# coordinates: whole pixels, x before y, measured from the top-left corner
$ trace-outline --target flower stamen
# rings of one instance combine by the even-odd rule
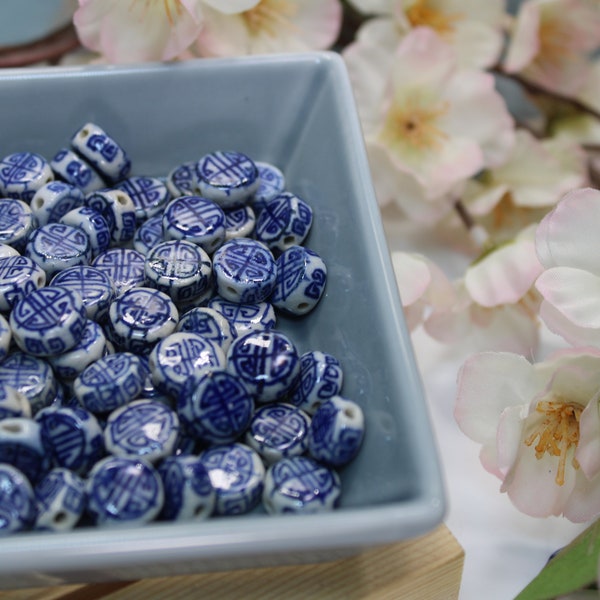
[[[296,11],[296,7],[288,0],[261,0],[255,7],[242,13],[242,17],[251,36],[255,36],[263,32],[272,37],[273,37],[283,28],[291,28],[291,24],[290,19]]]
[[[461,19],[461,15],[457,14],[445,13],[430,5],[430,0],[416,0],[406,11],[406,16],[412,27],[426,26],[434,30],[443,37],[448,37],[455,31],[455,22]]]

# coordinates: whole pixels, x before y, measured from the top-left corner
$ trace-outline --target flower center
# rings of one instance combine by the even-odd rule
[[[449,36],[454,32],[455,26],[455,22],[461,18],[461,14],[456,14],[446,13],[431,5],[430,0],[416,0],[406,11],[406,16],[412,27],[426,26],[433,29],[442,36]]]
[[[573,56],[574,31],[557,18],[542,17],[540,21],[538,32],[539,50],[537,59],[550,64],[562,64],[564,61]]]
[[[295,14],[297,7],[289,0],[261,0],[255,7],[242,13],[242,17],[250,35],[255,36],[263,32],[272,37],[274,37],[282,27],[291,28],[290,18]]]
[[[559,458],[559,465],[555,479],[556,485],[564,486],[567,453],[571,447],[576,447],[579,441],[579,425],[580,417],[583,407],[576,403],[556,401],[539,401],[536,406],[536,411],[544,415],[544,419],[524,441],[527,446],[533,446],[537,459],[541,459],[546,453]],[[577,460],[573,459],[573,467],[578,468]]]

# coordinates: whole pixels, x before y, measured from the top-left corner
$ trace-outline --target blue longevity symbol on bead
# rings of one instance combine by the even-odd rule
[[[242,153],[230,151],[218,151],[206,155],[199,160],[197,166],[197,172],[200,178],[208,182],[211,186],[218,187],[223,186],[232,187],[247,186],[255,181],[258,176],[258,171],[254,162],[248,157]]]
[[[22,236],[26,236],[28,231],[31,231],[32,225],[32,215],[31,210],[27,204],[18,200],[8,198],[0,199],[0,243],[11,244],[21,240]]]
[[[0,469],[0,535],[30,528],[33,524],[35,519],[35,505],[33,489],[23,474],[17,469],[7,464],[1,464]]]
[[[170,192],[173,196],[190,195],[198,194],[198,187],[197,189],[198,180],[195,161],[188,161],[174,168],[167,176],[167,186]]]
[[[142,176],[132,176],[114,185],[115,189],[119,189],[127,193],[131,198],[135,206],[136,219],[141,222],[150,217],[155,216],[162,210],[169,200],[169,193],[165,183],[156,177]]]
[[[174,239],[187,239],[200,242],[203,238],[218,235],[221,242],[225,236],[225,214],[219,206],[210,200],[199,196],[182,196],[172,201],[166,207],[163,216],[163,229],[167,237]]]
[[[4,157],[0,162],[0,188],[6,196],[22,199],[29,203],[38,188],[54,178],[49,164],[46,159],[36,153],[28,152],[19,152]]]
[[[151,217],[141,225],[139,226],[134,235],[133,246],[135,250],[143,254],[147,254],[151,249],[164,240],[162,221],[162,213],[153,217]]]
[[[221,314],[231,323],[232,323],[238,332],[245,330],[256,329],[263,329],[267,330],[273,328],[276,324],[276,316],[271,304],[266,302],[262,302],[254,304],[242,304],[217,297],[208,302],[208,307],[212,308]]]
[[[112,248],[100,254],[93,260],[92,265],[107,274],[115,287],[115,293],[118,296],[135,286],[142,285],[145,280],[144,267],[145,263],[145,259],[144,255],[134,249],[126,248]]]
[[[9,311],[17,302],[45,284],[46,282],[46,274],[40,266],[28,257],[18,255],[0,258],[0,310],[5,311]]]

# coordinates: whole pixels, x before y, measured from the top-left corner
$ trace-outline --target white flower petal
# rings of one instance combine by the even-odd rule
[[[453,39],[453,45],[456,49],[458,61],[463,67],[478,68],[483,69],[491,66],[497,62],[503,46],[503,35],[499,28],[490,26],[483,22],[472,20],[461,20],[456,24]],[[479,5],[484,5],[488,2],[478,2]],[[469,10],[463,7],[463,11]]]
[[[233,14],[243,12],[254,8],[262,0],[202,0],[205,4],[224,14]]]
[[[545,300],[540,304],[539,315],[550,331],[564,338],[570,344],[574,346],[591,346],[600,347],[600,329],[594,329],[576,326],[573,322],[568,319],[551,304]]]
[[[348,3],[361,13],[371,15],[375,15],[392,14],[393,10],[394,0],[348,0]]]
[[[394,252],[392,255],[392,261],[401,299],[404,308],[414,303],[422,297],[430,284],[432,277],[427,262],[424,257],[406,252]]]
[[[501,414],[498,423],[496,439],[496,466],[501,478],[504,478],[516,460],[522,443],[522,436],[525,418],[527,415],[527,407],[523,405],[507,407]]]
[[[596,389],[595,397],[588,404],[582,413],[580,419],[580,437],[575,456],[579,464],[582,471],[588,479],[592,479],[600,474],[600,409],[598,397],[600,390]]]
[[[540,19],[540,12],[539,3],[530,1],[520,3],[519,9],[513,30],[510,37],[510,42],[504,62],[503,67],[507,73],[512,73],[519,72],[531,62],[539,50],[539,39],[538,34]]]
[[[576,478],[575,486],[571,494],[567,505],[564,510],[564,516],[571,521],[577,523],[591,522],[599,516],[600,512],[600,477],[596,477],[589,481],[581,472]]]

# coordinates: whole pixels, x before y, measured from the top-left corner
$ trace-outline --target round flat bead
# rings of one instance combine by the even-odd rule
[[[269,163],[261,161],[256,161],[256,165],[259,173],[260,185],[254,194],[251,199],[251,206],[257,216],[264,207],[266,203],[274,198],[285,190],[286,183],[284,173],[277,167]]]
[[[173,168],[168,174],[166,178],[166,185],[170,193],[174,198],[186,195],[199,195],[198,184],[198,177],[196,171],[196,161],[187,161]]]
[[[35,216],[38,226],[53,222],[59,222],[62,217],[68,212],[84,205],[85,195],[80,188],[68,183],[60,181],[53,181],[44,185],[36,192],[31,201],[31,207],[32,211]]]
[[[103,216],[107,223],[111,234],[111,244],[119,245],[132,240],[136,230],[136,215],[134,202],[127,193],[122,190],[114,189],[108,190],[99,190],[87,195],[85,199],[85,205],[97,211]]]
[[[215,342],[195,333],[183,332],[174,332],[156,344],[149,356],[149,365],[152,375],[152,380],[158,389],[174,399],[178,397],[186,381],[190,378],[197,375],[206,368],[225,367],[226,360],[224,352]]]
[[[215,515],[235,515],[248,513],[260,503],[263,490],[265,469],[259,455],[255,451],[244,444],[238,443],[215,446],[204,451],[198,456],[207,470],[212,484],[216,491]]]
[[[63,353],[74,347],[82,338],[86,322],[86,317],[82,299],[78,294],[64,288],[47,286],[34,291],[17,303],[10,314],[9,320],[15,342],[20,349],[34,356],[42,357],[55,355]]]
[[[51,167],[56,176],[64,181],[81,189],[84,195],[103,188],[107,185],[102,178],[90,164],[71,150],[67,148],[61,148],[54,156],[50,162]]]
[[[252,195],[257,190],[260,183],[258,170],[255,163],[246,155],[240,152],[232,151],[215,151],[201,157],[196,166],[200,195],[214,201],[224,208],[233,208],[247,203]]]
[[[347,464],[358,454],[364,435],[364,418],[361,408],[355,403],[340,396],[334,396],[321,404],[313,415],[308,438],[308,452],[315,460],[332,467],[341,467]]]
[[[12,256],[19,256],[20,252],[15,248],[5,243],[0,243],[0,259]]]
[[[273,291],[277,274],[276,262],[270,250],[261,243],[247,238],[231,239],[223,245],[213,255],[213,271],[216,283],[216,289],[218,294],[227,300],[244,304],[256,303],[266,301]]]
[[[6,312],[10,311],[17,302],[28,295],[35,290],[43,287],[46,283],[46,273],[40,266],[29,258],[24,256],[17,255],[0,258],[0,311]]]
[[[165,183],[159,178],[147,176],[130,176],[130,177],[115,184],[114,189],[119,189],[125,192],[132,200],[134,204],[136,217],[138,223],[143,222],[149,218],[157,215],[163,211],[170,198],[170,194]]]
[[[165,459],[158,468],[166,494],[162,510],[159,516],[161,520],[176,521],[203,520],[211,516],[215,504],[216,494],[211,482],[208,472],[198,457],[194,456],[172,456]]]
[[[164,489],[158,472],[148,463],[142,459],[109,456],[95,464],[86,482],[86,492],[88,497],[87,512],[96,525],[102,527],[110,527],[142,525],[155,519],[160,512],[164,501]]]
[[[2,383],[0,383],[0,420],[7,418],[20,417],[31,418],[31,407],[27,398],[23,393],[13,388]]]
[[[13,247],[18,250],[23,250],[29,236],[36,226],[35,217],[29,205],[22,200],[10,198],[0,198],[0,242]]]
[[[133,248],[137,251],[145,255],[158,244],[164,241],[162,221],[162,214],[160,214],[150,218],[137,227],[133,240]]]
[[[78,228],[60,223],[50,223],[33,231],[29,238],[25,250],[25,255],[38,264],[46,273],[47,277],[52,277],[55,273],[73,266],[89,264],[92,258],[92,250],[89,238],[85,232]]]
[[[131,169],[131,162],[124,149],[100,127],[93,123],[86,123],[74,133],[71,139],[71,146],[79,155],[83,157],[108,181],[113,183],[127,177]]]
[[[104,456],[105,452],[103,433],[100,425],[94,414],[81,407],[51,406],[39,412],[36,418],[41,427],[41,437],[44,449],[56,467],[62,467],[70,470],[80,475],[85,476],[94,464]]]
[[[8,321],[0,314],[0,363],[7,356],[9,352],[12,339],[12,332],[9,325]]]
[[[93,258],[106,250],[109,246],[111,241],[111,233],[108,224],[102,214],[96,210],[87,206],[81,206],[68,212],[60,219],[60,223],[81,229],[89,238]]]
[[[304,454],[307,447],[307,438],[310,425],[310,417],[298,408],[286,403],[273,403],[260,407],[254,414],[245,437],[245,443],[258,452],[266,463],[270,464],[287,457]]]
[[[209,283],[206,290],[200,295],[186,302],[178,302],[178,308],[181,315],[195,308],[201,307],[205,307],[208,303],[215,295],[215,288],[214,279],[212,276],[209,280]]]
[[[278,331],[271,330],[251,332],[237,339],[231,344],[227,356],[228,370],[242,381],[254,395],[258,402],[271,402],[279,400],[287,394],[295,383],[300,371],[300,363],[296,348],[290,339],[284,334]]]
[[[256,217],[253,209],[247,205],[239,208],[230,209],[225,211],[226,223],[226,241],[234,238],[251,237],[254,231],[256,223]]]
[[[95,414],[101,414],[108,413],[130,402],[139,396],[144,387],[146,372],[141,358],[125,351],[112,354],[108,354],[90,365],[76,378],[73,391],[80,402],[86,409]]]
[[[199,245],[210,255],[225,241],[226,233],[226,221],[225,214],[220,206],[208,199],[198,196],[182,196],[171,201],[165,209],[162,218],[163,232],[165,240],[186,240]]]
[[[179,396],[177,406],[177,410],[182,421],[188,430],[193,432],[201,441],[211,444],[224,444],[233,442],[241,436],[250,423],[254,410],[254,400],[252,395],[243,383],[224,369],[208,369],[187,382]]]
[[[178,310],[169,296],[155,289],[144,287],[137,287],[126,291],[111,304],[109,311],[109,339],[118,347],[124,350],[144,355],[149,354],[155,344],[174,332],[179,318]]]
[[[258,216],[256,226],[256,238],[264,243],[272,250],[284,251],[291,246],[302,244],[306,238],[312,225],[313,215],[312,209],[303,199],[289,192],[284,192],[268,202]]]
[[[10,464],[2,463],[0,467],[0,536],[30,529],[35,521],[35,500],[32,486],[24,474]]]
[[[77,293],[81,296],[87,319],[99,320],[106,314],[115,294],[110,278],[103,270],[87,265],[70,267],[59,272],[52,279],[49,285],[65,288]]]
[[[18,351],[12,351],[5,359],[0,362],[0,386],[7,386],[22,394],[28,399],[32,416],[53,402],[57,394],[57,380],[50,365],[46,360]]]
[[[127,291],[135,287],[140,287],[144,286],[146,282],[145,273],[145,256],[136,250],[128,248],[111,248],[99,254],[92,262],[92,266],[103,272],[110,278],[115,292],[115,296],[120,296]]]
[[[332,469],[320,464],[316,461],[304,456],[295,456],[289,458],[285,458],[269,467],[266,473],[262,502],[264,507],[269,514],[295,513],[302,514],[313,514],[330,511],[337,506],[341,493],[341,482],[338,474]]]
[[[50,471],[36,486],[34,491],[36,512],[35,529],[47,531],[69,531],[75,527],[83,514],[86,503],[85,484],[82,478],[67,469],[55,468]]]
[[[248,304],[242,304],[223,299],[223,298],[216,296],[208,302],[207,306],[223,315],[233,326],[238,337],[252,331],[269,330],[276,326],[276,315],[273,307],[270,303],[264,302]]]
[[[340,394],[343,383],[343,372],[340,362],[333,355],[318,351],[310,351],[300,355],[300,376],[288,401],[312,415],[322,402],[332,397]]]
[[[196,333],[213,342],[220,346],[223,352],[227,352],[232,341],[237,335],[235,329],[229,321],[220,313],[214,309],[206,307],[197,307],[190,310],[181,316],[177,326],[177,331],[181,332]]]
[[[145,276],[149,285],[169,295],[175,303],[188,302],[201,295],[209,288],[212,272],[212,262],[209,256],[199,245],[183,240],[172,240],[160,243],[150,250],[145,260]]]
[[[179,419],[176,412],[161,403],[141,398],[112,411],[108,417],[104,431],[105,446],[108,452],[115,456],[133,458],[138,457],[154,463],[174,453],[179,435]]]
[[[283,252],[277,259],[277,275],[272,296],[269,301],[278,309],[295,316],[302,316],[313,310],[320,300],[325,290],[327,278],[327,269],[324,261],[318,254],[307,248],[300,246],[292,246]]]
[[[0,160],[0,194],[12,198],[17,198],[29,203],[37,190],[55,178],[49,162],[41,155],[31,152],[18,152],[6,156]]]
[[[0,463],[8,463],[22,472],[33,486],[47,473],[51,466],[49,457],[45,453],[42,443],[40,426],[35,420],[21,417],[3,419],[0,423]]]

